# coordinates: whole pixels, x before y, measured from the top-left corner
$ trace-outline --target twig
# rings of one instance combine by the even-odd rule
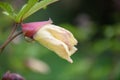
[[[12,37],[8,39],[7,38],[7,42],[6,40],[5,42],[0,48],[0,53],[2,53],[2,52],[7,45],[15,38],[21,34],[22,34],[22,31],[19,32]]]
[[[18,23],[14,23],[14,27],[13,27],[11,32],[9,36],[8,35],[8,39],[12,37],[18,26]]]
[[[0,45],[0,54],[2,52],[7,45],[10,40],[13,36],[13,35],[16,30],[18,26],[18,23],[14,23],[14,27],[13,27],[11,32],[10,33],[10,34],[7,39],[1,47]],[[7,44],[6,45],[6,43],[7,43]]]

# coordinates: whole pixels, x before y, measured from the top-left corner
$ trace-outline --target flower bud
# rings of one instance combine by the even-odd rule
[[[71,58],[70,57],[72,54],[76,52],[77,48],[74,46],[77,44],[77,40],[74,37],[71,32],[61,27],[54,25],[53,25],[51,20],[47,20],[49,21],[37,22],[35,22],[22,24],[22,29],[25,36],[33,39],[37,41],[44,46],[53,51],[59,56],[64,59],[65,59],[71,63],[73,62]]]
[[[3,75],[2,80],[25,80],[23,77],[18,74],[14,73],[10,73],[9,71],[7,72]]]

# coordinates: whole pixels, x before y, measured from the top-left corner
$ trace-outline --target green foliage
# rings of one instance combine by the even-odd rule
[[[23,6],[19,12],[16,17],[16,21],[18,22],[22,21],[25,14],[36,4],[38,0],[28,0],[28,3],[24,5]]]
[[[3,13],[12,18],[13,19],[15,19],[16,14],[15,13],[13,8],[9,3],[1,2],[0,3],[0,7],[5,11]]]
[[[22,18],[23,20],[37,11],[43,8],[44,8],[50,4],[59,0],[43,0],[39,2],[36,2],[36,4],[33,4],[35,5],[30,8],[29,9],[26,13],[25,11],[25,16],[24,14]],[[24,13],[24,10],[23,11]]]
[[[55,2],[59,0],[41,0],[43,1],[35,0],[29,0],[27,1],[29,2],[24,5],[23,6],[17,14],[15,12],[11,5],[7,3],[0,2],[0,7],[4,10],[5,10],[4,14],[5,14],[12,18],[15,22],[20,23],[21,22],[28,17],[37,11],[43,8],[44,8],[50,4]]]

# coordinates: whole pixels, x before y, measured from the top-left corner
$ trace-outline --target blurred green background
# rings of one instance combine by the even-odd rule
[[[12,72],[15,72],[20,74],[26,78],[26,80],[120,80],[120,0],[60,0],[60,1],[48,6],[47,8],[39,11],[34,14],[25,20],[24,22],[33,22],[38,21],[47,20],[50,18],[53,20],[54,24],[58,25],[67,29],[71,31],[77,39],[79,42],[77,46],[78,50],[72,57],[72,58],[74,62],[75,63],[71,64],[64,60],[60,58],[53,52],[44,47],[38,43],[36,42],[29,42],[25,40],[23,36],[18,37],[11,43],[5,48],[4,52],[0,56],[0,79],[4,73],[9,70]],[[13,21],[4,15],[3,16],[2,11],[0,8],[0,46],[5,41],[10,32],[12,27]],[[13,4],[14,8],[18,9],[28,0],[0,0],[2,1],[11,2],[9,3]],[[37,63],[39,68],[40,69],[36,70],[32,69],[29,64],[35,65],[35,69],[36,68]],[[36,59],[38,60],[33,60]]]

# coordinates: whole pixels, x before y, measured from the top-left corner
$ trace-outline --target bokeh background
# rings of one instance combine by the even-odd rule
[[[38,43],[36,42],[30,42],[24,39],[24,36],[21,35],[14,40],[5,48],[4,52],[0,56],[0,79],[4,73],[9,70],[9,71],[21,74],[27,80],[120,80],[120,0],[60,0],[60,1],[48,6],[46,9],[43,9],[39,11],[32,15],[23,22],[31,22],[47,20],[50,18],[53,20],[54,24],[58,25],[67,29],[71,31],[77,39],[79,43],[76,47],[78,48],[78,50],[72,57],[72,58],[74,62],[75,63],[71,64],[64,60],[60,58],[53,52],[44,47]],[[4,15],[3,16],[2,11],[0,8],[0,46],[6,40],[12,28],[13,21]],[[18,10],[23,4],[27,2],[27,0],[2,0],[0,1],[5,1],[11,3],[14,7],[14,8]]]

